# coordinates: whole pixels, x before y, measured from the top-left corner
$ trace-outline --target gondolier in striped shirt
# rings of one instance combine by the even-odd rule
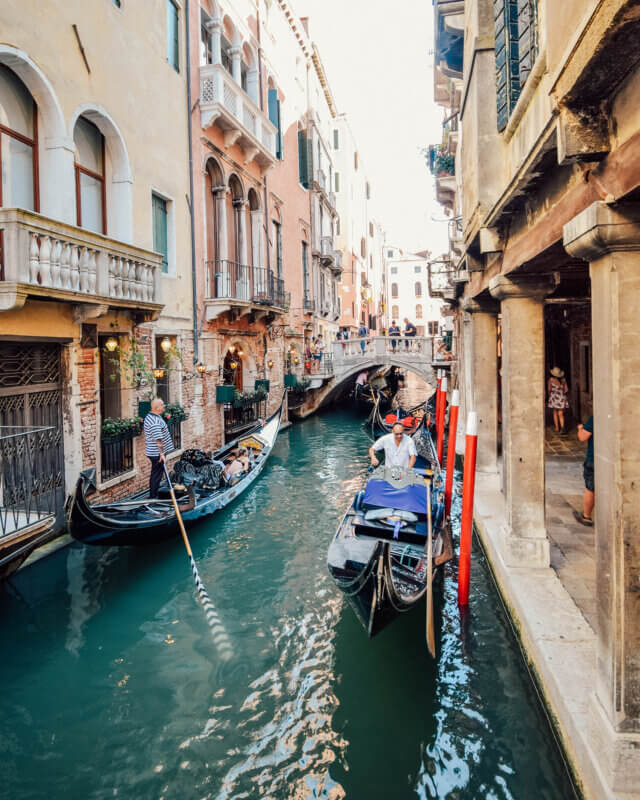
[[[151,462],[151,470],[149,484],[149,498],[157,498],[159,486],[162,480],[166,455],[175,448],[165,421],[162,416],[165,406],[164,401],[157,397],[152,400],[151,410],[144,419],[145,453]]]

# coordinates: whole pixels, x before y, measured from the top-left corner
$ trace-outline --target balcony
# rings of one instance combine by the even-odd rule
[[[275,147],[277,131],[266,115],[247,95],[224,67],[220,64],[208,64],[200,67],[200,102],[202,126],[204,130],[215,123],[224,133],[225,146],[237,144],[244,150],[244,160],[245,166],[255,160],[264,172],[276,163]]]
[[[263,316],[270,312],[281,313],[288,309],[288,296],[284,288],[284,280],[278,277],[272,272],[262,267],[249,266],[226,260],[205,261],[207,282],[205,304],[205,316],[207,320],[215,319],[223,313],[233,310],[241,315],[252,313]]]
[[[445,257],[428,264],[428,277],[429,295],[432,297],[437,297],[448,300],[455,299],[456,295],[454,277],[456,273],[455,267],[449,258]]]
[[[333,236],[322,236],[320,242],[320,256],[322,263],[326,266],[332,266],[335,262],[335,252],[333,246]]]
[[[161,255],[22,209],[0,208],[0,311],[22,307],[28,297],[74,303],[76,321],[105,314],[109,307],[143,312],[148,319],[156,318],[161,308],[160,295]]]
[[[303,300],[303,309],[305,313],[315,313],[315,303],[314,299],[310,296],[310,292],[305,290]]]

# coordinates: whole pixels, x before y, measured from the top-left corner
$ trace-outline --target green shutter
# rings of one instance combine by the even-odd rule
[[[298,144],[299,166],[299,182],[306,188],[308,188],[308,172],[307,145],[306,134],[304,130],[298,130]]]
[[[283,160],[283,144],[280,113],[280,102],[278,99],[276,89],[270,89],[268,93],[268,107],[269,119],[273,125],[277,128],[276,143],[276,156],[279,160]]]
[[[168,273],[168,256],[167,233],[167,206],[165,200],[154,194],[152,197],[153,239],[153,248],[155,252],[162,254],[162,273]]]
[[[311,136],[307,140],[307,181],[306,188],[313,188],[314,163],[313,141]]]

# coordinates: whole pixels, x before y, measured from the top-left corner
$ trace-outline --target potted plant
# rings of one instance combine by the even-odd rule
[[[256,379],[255,382],[254,387],[256,391],[260,390],[264,390],[265,393],[268,393],[270,388],[270,380],[266,379]]]
[[[102,423],[101,432],[101,438],[104,443],[112,443],[137,437],[142,431],[143,419],[139,416],[134,418],[105,418]]]
[[[189,418],[182,406],[178,403],[166,403],[164,411],[162,415],[166,422],[179,423]]]

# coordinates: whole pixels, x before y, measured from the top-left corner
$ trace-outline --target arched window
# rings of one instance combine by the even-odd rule
[[[415,284],[415,296],[418,297],[422,297],[422,284],[420,281],[416,281]]]
[[[399,317],[399,306],[395,305],[393,305],[391,310],[392,312],[391,317],[392,315],[392,319],[397,320]]]
[[[393,298],[398,298],[398,284],[396,283],[392,283],[391,288],[392,299]]]
[[[74,130],[77,222],[78,226],[99,233],[106,234],[105,156],[104,137],[95,125],[84,117],[78,117]]]
[[[0,165],[2,177],[0,199],[0,206],[21,208],[34,211],[38,211],[37,174],[37,113],[35,101],[22,81],[8,68],[0,65]]]
[[[422,319],[423,313],[422,305],[420,304],[416,304],[416,306],[415,315],[417,319]]]

